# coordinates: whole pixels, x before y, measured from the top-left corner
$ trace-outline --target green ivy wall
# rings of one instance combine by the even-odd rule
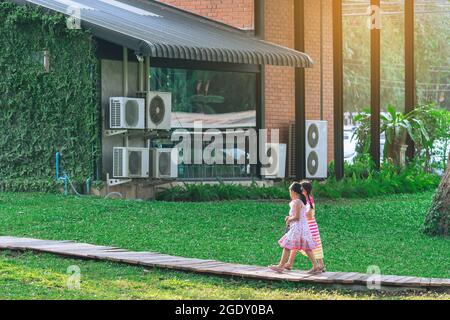
[[[98,94],[99,66],[95,53],[95,43],[91,35],[86,30],[68,30],[64,16],[44,14],[42,10],[0,1],[0,187],[1,191],[48,191],[54,187],[55,165],[55,152],[59,150],[62,155],[61,168],[75,181],[80,181],[93,176],[100,152],[100,106]],[[42,61],[43,50],[48,50],[50,59],[50,72],[46,74]]]

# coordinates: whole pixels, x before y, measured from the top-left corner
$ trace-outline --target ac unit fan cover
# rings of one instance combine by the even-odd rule
[[[142,165],[142,161],[141,152],[135,151],[131,151],[129,154],[129,171],[130,175],[137,176],[141,176],[142,172],[141,173]]]
[[[160,175],[165,176],[170,176],[171,172],[171,158],[169,153],[168,152],[164,152],[159,155],[159,171]]]
[[[271,156],[275,153],[273,147],[268,147],[266,151],[267,159],[268,160],[266,164],[262,165],[262,168],[269,169],[274,163],[274,158]]]
[[[307,168],[309,173],[313,176],[317,174],[319,167],[319,161],[318,154],[314,151],[312,151],[309,155],[307,161]]]
[[[319,142],[319,130],[316,124],[311,124],[309,127],[308,131],[307,136],[308,143],[311,148],[316,148]]]
[[[156,96],[151,100],[149,110],[149,115],[152,122],[157,125],[161,124],[164,119],[166,111],[166,107],[164,103],[164,101],[160,96]]]
[[[125,120],[126,122],[129,127],[135,127],[138,125],[139,121],[139,105],[137,101],[133,100],[128,100],[125,105]]]

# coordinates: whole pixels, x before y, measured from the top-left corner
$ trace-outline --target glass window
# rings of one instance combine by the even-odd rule
[[[151,90],[172,92],[172,128],[193,128],[194,121],[203,121],[203,128],[245,128],[256,127],[256,74],[246,73],[215,71],[162,68],[151,68]]]
[[[380,98],[381,104],[381,112],[386,112],[388,105],[392,105],[397,111],[402,112],[405,110],[405,40],[404,36],[405,32],[404,25],[405,18],[404,11],[404,0],[383,0],[381,3],[382,21],[381,38],[381,94]]]
[[[450,61],[448,53],[450,52],[450,2],[446,0],[414,0],[415,18],[415,64],[416,90],[417,98],[416,105],[434,104],[437,108],[450,110]],[[344,113],[345,128],[344,138],[345,160],[352,161],[355,155],[355,149],[359,151],[368,149],[368,145],[351,139],[352,132],[355,128],[353,120],[354,115],[364,109],[370,107],[370,74],[371,70],[370,55],[370,31],[368,27],[368,10],[371,0],[343,0],[344,64]],[[399,113],[405,111],[405,0],[382,0],[381,5],[381,90],[380,94],[381,104],[381,112],[386,112],[387,106],[392,104]],[[450,147],[449,140],[444,137],[434,144],[432,149],[441,155],[437,161],[446,165],[446,156]],[[381,153],[383,153],[386,142],[385,136],[381,134]]]
[[[416,78],[417,105],[433,104],[442,114],[445,110],[450,111],[450,2],[447,0],[415,0],[415,56]],[[429,150],[425,151],[424,157],[427,157],[436,168],[441,172],[446,169],[447,161],[447,156],[450,151],[450,141],[449,126],[443,123],[441,127],[428,128],[431,132],[431,136],[437,139]]]
[[[370,31],[368,24],[370,0],[343,0],[343,8],[344,72],[344,159],[348,162],[353,162],[359,148],[358,142],[352,138],[356,123],[352,119],[360,112],[370,107],[371,90],[370,85],[371,58],[370,53]]]
[[[449,56],[450,48],[450,2],[447,0],[415,0],[415,34],[416,34],[415,47],[416,81],[418,104],[422,104],[435,103],[438,107],[450,110],[450,60]]]
[[[151,68],[151,91],[172,92],[172,128],[193,130],[195,121],[201,121],[203,129],[219,129],[224,132],[229,129],[256,129],[256,74],[218,71],[165,68]],[[179,179],[234,179],[255,177],[257,172],[256,166],[249,164],[249,142],[247,138],[244,148],[236,143],[231,147],[226,145],[226,134],[223,134],[223,148],[213,152],[222,152],[224,164],[180,164],[179,169]],[[235,159],[235,164],[226,164],[226,157]],[[194,159],[194,149],[190,158]],[[157,146],[159,142],[155,141],[153,145]],[[210,143],[204,143],[204,148]]]

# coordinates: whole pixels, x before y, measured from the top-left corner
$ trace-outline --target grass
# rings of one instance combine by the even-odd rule
[[[400,293],[379,295],[364,293],[355,293],[351,291],[323,289],[306,285],[237,280],[154,269],[146,270],[141,267],[135,267],[111,263],[66,259],[44,254],[40,255],[34,255],[30,253],[21,254],[10,252],[0,252],[0,299],[84,299],[95,300],[106,299],[111,300],[142,299],[187,300],[191,299],[200,300],[302,300],[316,300],[321,299],[342,300],[365,299],[429,299],[450,300],[450,295],[434,293],[418,293],[405,295]],[[80,269],[81,281],[79,290],[70,290],[67,285],[69,274],[66,269],[71,266],[76,266]]]
[[[110,245],[135,250],[148,250],[182,256],[258,265],[267,265],[276,261],[281,253],[276,241],[282,236],[284,229],[283,220],[288,210],[287,203],[233,202],[205,203],[174,203],[146,202],[67,197],[43,194],[0,194],[0,235],[25,236],[45,239],[82,241],[102,245]],[[369,265],[378,265],[384,274],[412,275],[427,277],[450,277],[449,263],[450,245],[449,239],[429,237],[421,233],[421,226],[432,199],[432,193],[417,195],[404,195],[366,200],[343,200],[331,202],[318,202],[317,217],[324,245],[327,264],[330,271],[343,271],[366,272]],[[307,260],[299,257],[297,267],[308,268]]]
[[[266,266],[278,260],[280,252],[277,241],[283,234],[283,218],[288,212],[286,203],[266,203],[246,201],[207,203],[174,203],[109,200],[98,198],[81,198],[44,194],[1,193],[0,198],[0,234],[58,240],[74,240],[103,245],[111,245],[133,250],[154,251],[182,256]],[[379,266],[383,274],[407,275],[429,277],[450,278],[449,262],[450,252],[449,238],[432,238],[421,233],[421,227],[432,199],[431,192],[417,195],[401,195],[363,200],[318,201],[317,216],[323,240],[328,271],[366,272],[368,267],[374,265]],[[134,268],[98,264],[99,279],[92,281],[108,281],[115,278],[114,271],[129,270],[131,279],[140,279]],[[1,261],[17,268],[27,265],[26,261],[30,259],[42,269],[51,268],[59,259],[26,256],[27,258],[16,263],[14,259],[2,257]],[[307,259],[298,256],[296,268],[309,269]],[[206,277],[172,273],[167,273],[167,277],[185,277],[199,280]],[[111,279],[99,270],[103,268],[113,268]],[[86,262],[86,267],[98,265]],[[234,297],[231,293],[223,297]]]

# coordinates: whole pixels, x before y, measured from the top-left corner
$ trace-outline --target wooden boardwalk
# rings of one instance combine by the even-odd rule
[[[186,258],[151,252],[133,252],[118,248],[66,241],[58,241],[2,236],[0,240],[0,250],[7,250],[22,251],[27,250],[54,254],[67,257],[117,262],[126,264],[168,269],[206,274],[219,275],[261,280],[297,282],[301,283],[333,285],[367,288],[367,284],[375,280],[379,281],[382,289],[428,289],[450,291],[450,279],[422,278],[418,277],[382,275],[375,279],[372,275],[349,272],[329,272],[318,275],[309,275],[304,271],[292,271],[279,274],[272,271],[265,267],[227,263],[217,261]]]

